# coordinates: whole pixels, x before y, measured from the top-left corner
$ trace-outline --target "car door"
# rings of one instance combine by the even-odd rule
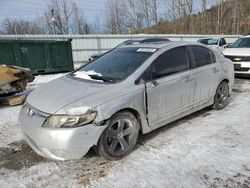
[[[149,124],[153,129],[163,125],[171,118],[191,108],[192,104],[194,85],[195,82],[193,72],[189,68],[189,57],[187,47],[183,46],[171,49],[167,51],[161,55],[152,63],[150,68],[152,73],[152,79],[150,82],[146,82],[147,104],[148,116],[148,120]]]
[[[195,73],[195,77],[196,83],[195,81],[194,102],[194,106],[199,106],[204,105],[210,101],[214,96],[220,79],[221,71],[219,64],[215,55],[210,49],[200,46],[190,46],[191,53],[193,58],[192,65],[191,65]]]

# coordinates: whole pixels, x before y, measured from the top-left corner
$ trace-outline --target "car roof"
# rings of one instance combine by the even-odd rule
[[[138,48],[151,48],[160,49],[168,46],[170,47],[190,45],[196,45],[203,46],[205,45],[195,42],[188,42],[172,41],[167,41],[163,42],[158,42],[142,43],[129,45],[118,47],[119,48],[129,48],[133,47]]]

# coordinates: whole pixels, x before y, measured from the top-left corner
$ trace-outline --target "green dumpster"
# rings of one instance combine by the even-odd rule
[[[10,39],[12,40],[3,39],[5,40],[0,40],[0,64],[13,65],[19,66],[21,67],[30,68],[33,74],[41,74],[50,73],[67,72],[73,70],[73,62],[72,53],[71,40],[16,40]]]

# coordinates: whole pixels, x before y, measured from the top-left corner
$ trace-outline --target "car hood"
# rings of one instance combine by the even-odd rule
[[[69,76],[64,76],[54,80],[34,90],[27,98],[27,103],[33,107],[41,111],[46,113],[53,114],[62,108],[68,105],[86,97],[95,95],[97,93],[103,92],[103,90],[109,89],[114,84],[107,84],[88,82],[82,80],[74,79]],[[88,106],[91,107],[93,106]]]
[[[228,48],[224,50],[223,53],[225,56],[250,56],[250,48]]]

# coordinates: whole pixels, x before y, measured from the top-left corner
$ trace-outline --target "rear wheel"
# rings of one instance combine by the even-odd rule
[[[98,144],[98,148],[99,154],[111,160],[116,160],[121,158],[129,154],[133,149],[137,141],[138,137],[139,129],[139,125],[138,121],[132,113],[125,111],[116,114],[112,116],[112,117],[108,122],[108,126],[105,130],[101,136]]]
[[[222,81],[224,82],[221,82],[217,89],[214,99],[214,101],[213,108],[217,110],[223,109],[228,103],[229,93],[229,87],[227,82],[226,81]]]

